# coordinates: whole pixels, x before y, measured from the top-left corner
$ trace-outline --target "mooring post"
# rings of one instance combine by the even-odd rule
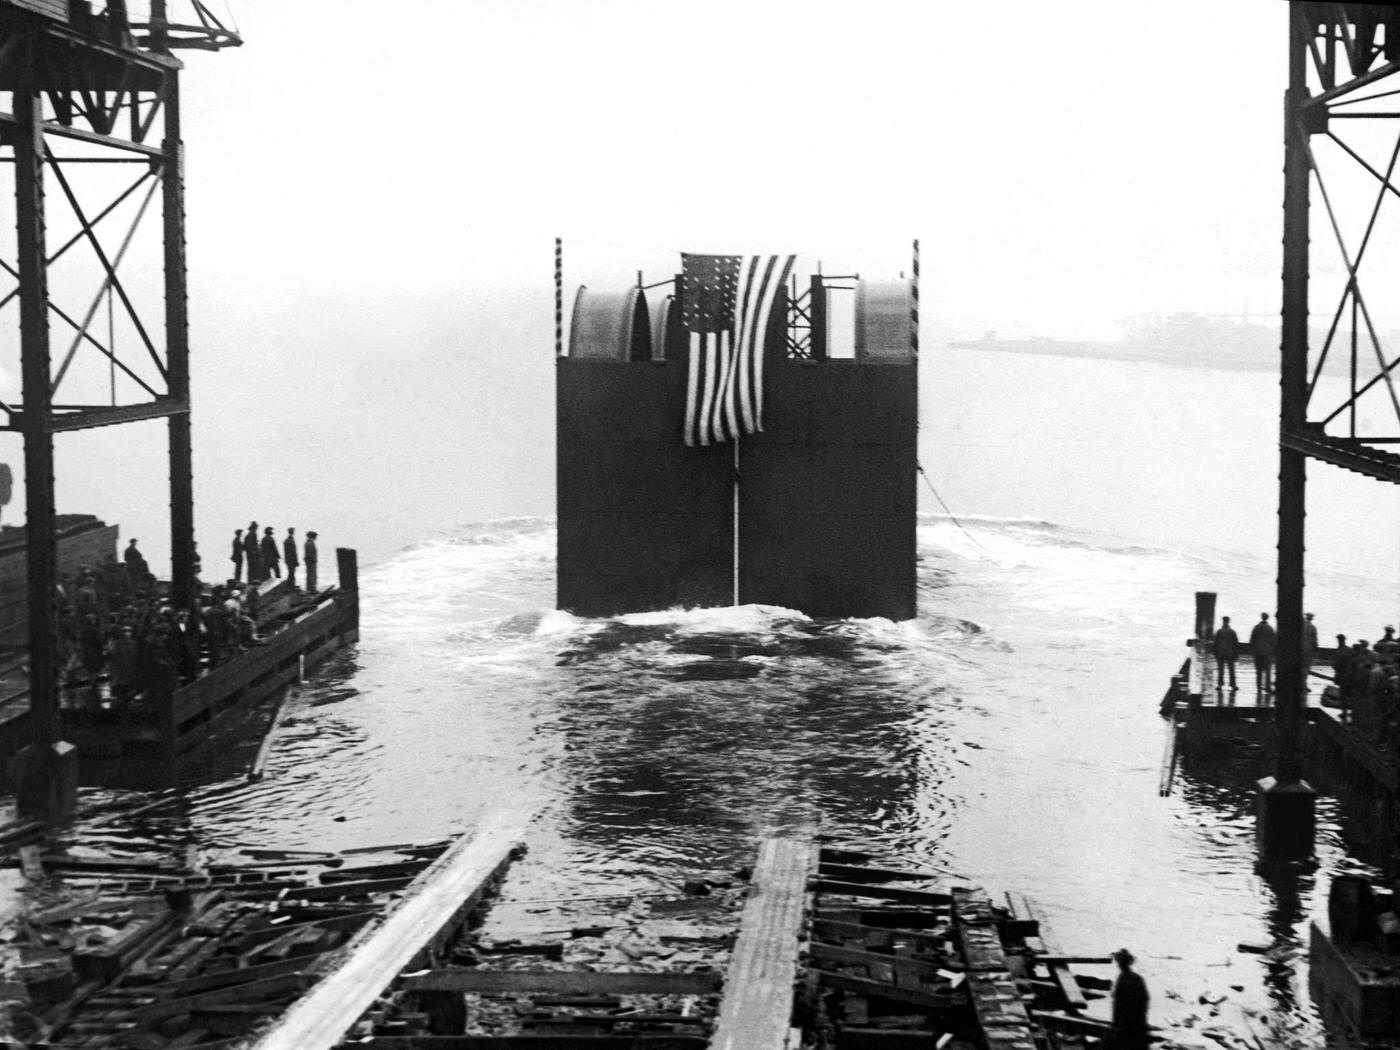
[[[1302,735],[1305,699],[1302,649],[1303,633],[1304,544],[1306,455],[1281,441],[1279,479],[1277,609],[1278,646],[1276,676],[1275,741],[1277,749],[1275,775],[1261,780],[1257,816],[1257,842],[1261,863],[1305,860],[1312,855],[1315,835],[1315,792],[1302,778]],[[1290,3],[1289,85],[1284,103],[1285,175],[1281,331],[1280,431],[1282,437],[1305,430],[1308,379],[1309,191],[1306,50],[1312,28],[1300,2]]]
[[[1203,645],[1211,640],[1213,636],[1217,595],[1213,592],[1205,592],[1197,591],[1196,596],[1196,612],[1194,638],[1198,645]]]
[[[359,599],[357,553],[355,549],[339,547],[336,551],[338,568],[339,588],[342,594],[348,599],[347,626],[356,630],[359,626]]]

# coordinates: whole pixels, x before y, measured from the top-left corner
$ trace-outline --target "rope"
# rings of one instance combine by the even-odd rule
[[[562,238],[555,237],[554,266],[555,298],[555,356],[563,356],[563,260]]]
[[[917,471],[923,478],[928,487],[949,518],[977,547],[985,552],[987,550],[962,524],[953,513],[934,487],[930,478],[921,463],[916,463]]]

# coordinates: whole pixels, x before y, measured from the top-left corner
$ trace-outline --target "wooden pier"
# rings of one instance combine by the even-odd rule
[[[178,686],[166,697],[146,698],[120,714],[104,701],[96,683],[66,691],[60,713],[64,738],[78,748],[80,783],[100,786],[148,789],[167,788],[245,723],[250,713],[341,648],[358,640],[359,602],[355,551],[338,549],[341,585],[307,593],[291,588],[283,578],[258,584],[257,643]],[[0,758],[10,756],[28,741],[31,732],[28,685],[18,665],[7,675],[0,675]]]
[[[1091,1008],[1110,986],[1107,978],[1076,975],[1074,965],[1108,966],[1108,956],[1063,954],[1026,901],[1012,894],[1001,900],[976,887],[938,887],[939,877],[847,850],[817,848],[812,826],[764,837],[747,882],[672,898],[624,901],[618,924],[573,929],[562,939],[524,942],[483,938],[479,924],[494,906],[512,860],[523,850],[521,819],[502,815],[455,844],[385,847],[361,855],[256,851],[246,864],[178,874],[165,867],[36,853],[29,859],[70,883],[70,901],[25,916],[30,937],[72,946],[65,955],[46,949],[44,969],[19,969],[38,1028],[25,1038],[102,1050],[179,1046],[211,1050],[323,1050],[351,1046],[377,1050],[798,1050],[821,1045],[838,1050],[900,1050],[951,1045],[996,1050],[1065,1050],[1096,1047],[1109,1028]],[[97,945],[83,932],[121,912],[131,917]],[[6,949],[41,958],[38,945]],[[665,916],[695,916],[698,927]]]

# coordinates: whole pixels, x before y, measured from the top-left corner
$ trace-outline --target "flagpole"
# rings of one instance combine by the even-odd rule
[[[732,606],[740,605],[739,579],[740,553],[739,481],[740,447],[740,437],[736,432],[734,440],[732,486],[733,557],[732,562]]]

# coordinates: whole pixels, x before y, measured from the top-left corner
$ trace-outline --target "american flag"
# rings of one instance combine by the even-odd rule
[[[775,301],[793,266],[795,256],[727,256],[682,254],[682,322],[689,335],[689,370],[684,435],[686,445],[707,445],[738,438],[740,434],[762,431],[764,338]]]

